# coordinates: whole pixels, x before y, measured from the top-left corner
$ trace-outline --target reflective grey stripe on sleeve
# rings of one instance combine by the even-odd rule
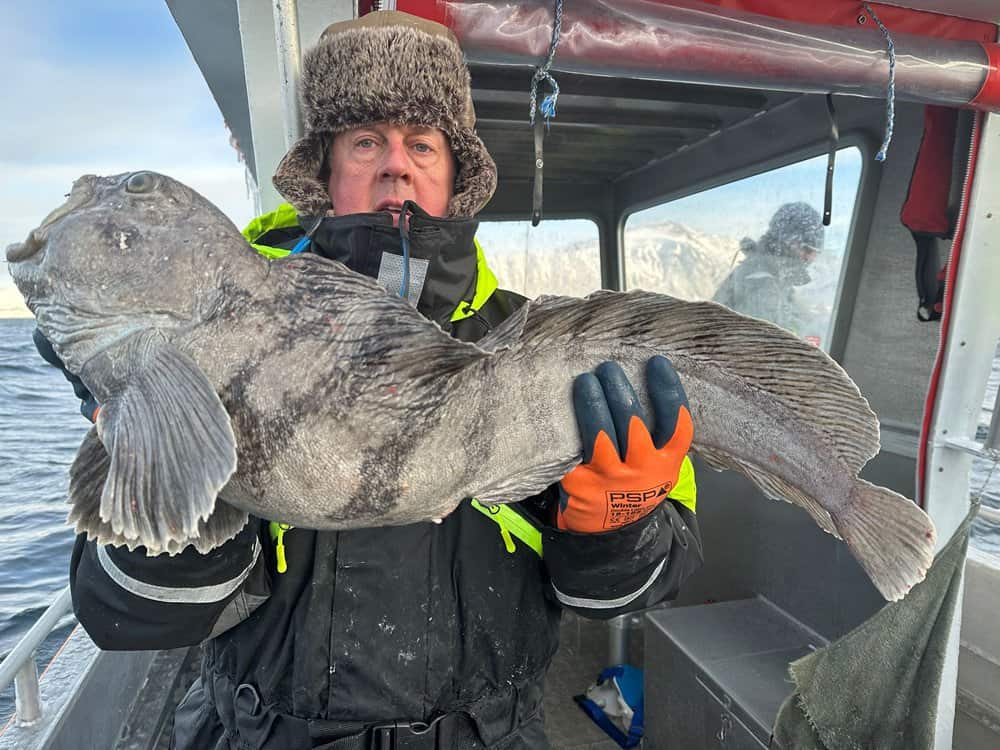
[[[255,539],[253,557],[250,563],[242,572],[232,579],[218,584],[198,587],[166,587],[144,582],[132,577],[116,566],[103,545],[98,545],[97,552],[102,568],[117,585],[130,593],[143,598],[168,603],[208,604],[221,601],[236,591],[250,573],[258,559],[261,550],[259,540]]]
[[[552,587],[557,598],[561,603],[567,606],[592,609],[613,609],[628,605],[649,589],[660,575],[667,560],[665,557],[655,569],[645,584],[633,593],[613,599],[596,599],[576,597],[564,594],[552,583]]]

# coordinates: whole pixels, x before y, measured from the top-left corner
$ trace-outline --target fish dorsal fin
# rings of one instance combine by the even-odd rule
[[[228,415],[209,380],[195,362],[153,330],[136,333],[107,356],[118,383],[103,404],[97,422],[98,435],[109,456],[108,476],[102,491],[99,515],[116,536],[160,549],[197,536],[200,522],[210,517],[216,505],[216,497],[236,469],[237,459],[235,439]]]
[[[296,317],[287,319],[287,325],[299,331],[320,327],[329,346],[338,346],[338,356],[344,363],[357,356],[369,367],[378,368],[401,379],[414,379],[412,385],[459,371],[474,360],[491,356],[481,346],[452,338],[435,323],[424,317],[409,302],[389,292],[372,279],[350,270],[340,262],[310,254],[301,254],[271,262],[272,272],[277,271],[282,281],[279,294],[297,300]],[[331,323],[342,333],[330,334]]]
[[[586,307],[565,306],[558,300],[551,300],[557,313],[561,308],[576,318],[600,316],[599,327],[626,345],[633,343],[620,337],[621,331],[635,331],[635,345],[664,349],[664,353],[681,355],[718,366],[787,406],[827,438],[832,449],[852,471],[857,472],[879,449],[878,422],[868,403],[846,372],[823,351],[770,322],[742,315],[714,302],[691,302],[638,290],[625,293],[596,292],[586,299],[596,309],[588,314]]]
[[[672,337],[674,350],[696,358],[713,359],[752,386],[767,392],[786,405],[828,438],[836,453],[853,472],[859,471],[879,450],[879,432],[877,418],[853,381],[838,363],[817,347],[809,344],[793,334],[767,321],[741,315],[713,302],[680,303],[693,306],[684,315],[686,323],[679,323]]]
[[[512,314],[475,344],[480,348],[491,353],[495,353],[514,347],[521,338],[528,315],[530,303],[525,303]]]
[[[171,540],[161,548],[125,537],[113,531],[110,523],[100,517],[101,498],[110,466],[110,458],[97,435],[97,428],[92,428],[84,438],[70,471],[69,510],[67,521],[77,533],[87,534],[88,539],[100,545],[123,546],[131,550],[143,546],[150,557],[162,553],[177,554],[190,545],[203,555],[235,536],[247,523],[249,514],[219,500],[209,519],[199,521],[198,534],[192,539]]]

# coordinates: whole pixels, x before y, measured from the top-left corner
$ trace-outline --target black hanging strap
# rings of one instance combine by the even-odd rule
[[[826,101],[831,127],[825,190],[823,221],[823,226],[829,226],[831,222],[832,212],[833,187],[836,153],[839,141],[839,131],[836,120],[836,116],[832,94],[826,94]]]
[[[543,179],[544,158],[543,153],[544,131],[545,126],[543,118],[536,118],[533,125],[534,145],[534,176],[531,220],[532,226],[537,226],[540,222],[542,215]]]

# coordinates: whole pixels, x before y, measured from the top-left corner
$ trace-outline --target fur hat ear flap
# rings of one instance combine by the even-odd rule
[[[454,193],[449,203],[448,214],[450,218],[467,218],[475,216],[492,199],[497,183],[497,172],[495,164],[484,144],[477,134],[469,128],[460,128],[450,136],[450,144],[459,164],[459,170],[455,179]]]
[[[326,173],[325,164],[329,147],[328,139],[319,133],[309,133],[294,143],[278,165],[272,180],[275,187],[279,192],[296,210],[300,216],[321,216],[333,209],[327,187],[319,177]]]

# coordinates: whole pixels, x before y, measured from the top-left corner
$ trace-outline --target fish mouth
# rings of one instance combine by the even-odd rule
[[[34,255],[45,246],[45,240],[38,236],[37,230],[32,230],[29,234],[25,242],[9,245],[6,250],[6,260],[10,263],[15,263],[26,260]]]
[[[98,177],[91,175],[86,175],[75,181],[65,203],[58,207],[45,217],[39,226],[30,232],[25,242],[8,246],[6,250],[6,260],[10,263],[22,262],[32,257],[41,251],[45,246],[50,228],[63,218],[91,201],[95,193],[94,187]]]

